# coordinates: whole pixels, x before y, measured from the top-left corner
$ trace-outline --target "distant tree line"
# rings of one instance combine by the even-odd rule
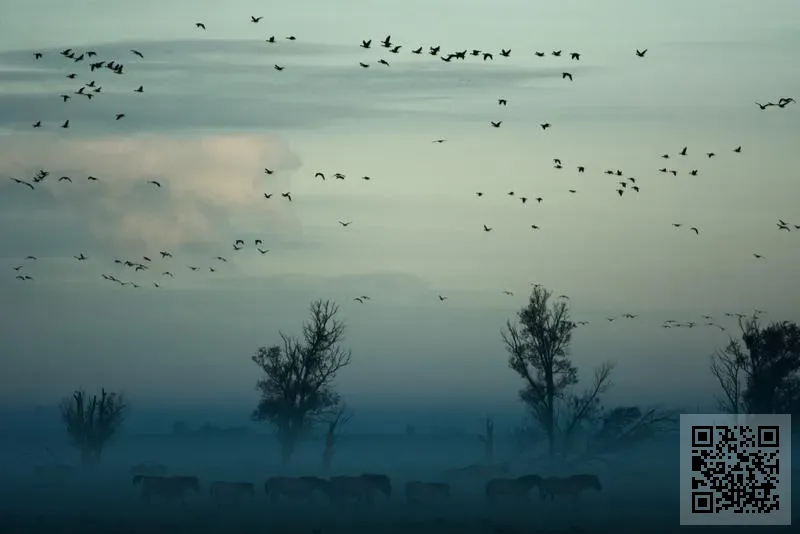
[[[567,299],[553,297],[550,291],[537,284],[514,320],[508,320],[501,333],[508,356],[508,365],[523,381],[519,396],[533,422],[515,429],[512,435],[517,452],[525,451],[538,436],[545,438],[550,459],[591,459],[623,451],[674,430],[677,414],[654,407],[603,406],[603,397],[610,387],[614,362],[604,361],[594,370],[590,381],[579,390],[578,370],[570,358],[570,346],[576,323],[571,319]],[[325,426],[322,462],[324,469],[330,469],[340,429],[353,416],[334,386],[338,372],[351,363],[351,351],[342,348],[346,324],[337,318],[338,306],[330,301],[312,301],[309,320],[304,323],[300,338],[279,332],[280,344],[259,348],[251,359],[264,372],[256,385],[261,397],[250,418],[274,425],[284,466],[289,463],[299,443],[309,438],[314,427]],[[740,339],[731,337],[727,345],[711,355],[711,371],[720,386],[719,409],[727,413],[800,413],[800,326],[790,321],[772,322],[763,327],[757,312],[750,317],[739,317]],[[79,453],[83,466],[96,465],[128,413],[129,405],[121,394],[104,390],[91,396],[81,389],[61,401],[61,417],[68,434]],[[491,462],[495,451],[494,420],[486,417],[479,439],[483,445],[485,461]],[[174,433],[188,432],[185,422],[175,422]],[[208,425],[200,430],[210,434],[222,430]],[[406,435],[415,435],[416,429],[410,425],[405,428]]]

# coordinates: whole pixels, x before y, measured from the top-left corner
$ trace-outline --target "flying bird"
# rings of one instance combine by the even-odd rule
[[[571,73],[567,72],[562,72],[562,79],[566,79],[567,78],[571,81],[573,81],[573,77]]]
[[[496,128],[499,128],[501,125],[503,121],[501,120],[502,121],[493,122],[495,121],[490,121],[491,125]]]
[[[200,22],[196,22],[195,24],[196,28],[203,29],[201,30],[206,30],[206,27],[204,23]]]
[[[352,221],[345,222],[341,221],[338,221],[341,226],[346,227],[353,223],[352,222]]]
[[[154,185],[159,188],[161,187],[161,183],[157,181],[153,180],[149,180],[147,183]]]
[[[641,58],[645,57],[645,53],[646,54],[648,49],[640,50],[636,49],[636,55]]]
[[[291,193],[290,192],[286,192],[281,194],[282,197],[287,199],[290,201],[292,201]]]
[[[144,58],[143,54],[139,51],[134,49],[129,50],[135,55],[143,59],[145,59]]]
[[[28,187],[32,190],[36,189],[35,188],[34,185],[24,180],[22,180],[15,178],[9,178],[16,183],[24,185]]]
[[[257,23],[261,21],[263,17],[264,16],[254,17],[256,16],[251,16],[250,19],[252,23]]]
[[[274,171],[268,168],[264,168],[264,170],[265,174],[270,175],[272,175]]]

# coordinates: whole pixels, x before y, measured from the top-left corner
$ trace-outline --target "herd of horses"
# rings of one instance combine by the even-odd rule
[[[592,474],[579,474],[563,477],[543,477],[532,473],[518,477],[500,476],[508,474],[508,464],[492,465],[473,464],[464,468],[447,470],[444,474],[446,482],[413,480],[404,484],[404,496],[407,504],[444,504],[452,498],[451,485],[459,480],[481,481],[486,501],[493,502],[503,499],[519,501],[528,499],[532,490],[538,487],[540,499],[553,501],[558,496],[576,497],[586,489],[600,491],[602,487],[599,478]],[[323,478],[315,476],[276,476],[267,479],[263,487],[269,503],[326,501],[334,505],[361,504],[370,506],[380,500],[388,503],[392,496],[392,481],[386,474],[365,473],[360,475]],[[146,502],[183,502],[187,494],[201,492],[199,477],[168,474],[165,466],[154,463],[136,465],[129,470],[133,477],[133,484],[140,487],[142,499]],[[219,504],[236,504],[247,498],[255,498],[256,488],[253,482],[214,481],[209,485],[208,492],[210,497]]]

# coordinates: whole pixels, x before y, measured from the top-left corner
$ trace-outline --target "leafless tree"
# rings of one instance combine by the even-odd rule
[[[566,393],[561,427],[562,455],[566,456],[573,446],[577,435],[583,431],[584,436],[587,427],[594,423],[601,414],[601,398],[611,385],[610,377],[615,365],[610,362],[603,362],[595,371],[591,385],[585,390],[578,394],[571,392]]]
[[[740,343],[736,340],[730,339],[728,344],[724,349],[718,350],[711,356],[711,371],[718,383],[722,391],[722,396],[717,396],[717,404],[719,409],[725,413],[735,414],[742,413],[743,407],[742,398],[745,375],[744,369],[746,360]]]
[[[257,421],[269,421],[276,429],[281,451],[281,459],[284,465],[288,464],[299,442],[304,439],[314,425],[325,420],[339,408],[340,398],[333,388],[337,372],[351,362],[351,352],[341,348],[346,324],[336,318],[338,307],[334,302],[317,300],[310,305],[310,320],[303,325],[301,340],[280,332],[281,344],[268,347],[260,347],[252,359],[262,370],[264,375],[255,386],[262,396],[251,417]]]
[[[122,395],[102,389],[99,398],[96,394],[89,398],[84,390],[77,390],[69,397],[63,399],[61,405],[61,418],[71,439],[80,452],[81,456],[81,461],[84,466],[89,466],[99,462],[104,448],[118,430],[124,420],[128,410],[128,406]]]
[[[800,413],[800,328],[797,324],[787,321],[771,323],[765,327],[761,327],[758,312],[747,318],[738,318],[742,341],[731,338],[725,348],[712,355],[711,369],[722,390],[721,408],[732,413]]]
[[[329,419],[325,437],[325,445],[323,453],[323,470],[329,473],[333,457],[338,436],[336,432],[340,432],[342,427],[352,418],[352,413],[348,412],[347,407],[345,403],[340,403],[339,407],[333,416]]]
[[[494,456],[494,422],[492,418],[487,417],[485,420],[485,429],[484,433],[478,435],[479,440],[484,446],[484,462],[492,465]]]
[[[604,364],[596,371],[593,385],[583,393],[576,395],[570,392],[578,382],[578,371],[569,358],[568,353],[573,331],[576,325],[570,318],[567,302],[564,298],[550,303],[552,292],[537,284],[533,289],[528,302],[517,314],[518,322],[508,321],[502,335],[509,354],[509,366],[525,380],[525,386],[520,392],[521,399],[527,405],[547,436],[550,457],[555,456],[558,438],[564,435],[564,430],[571,435],[577,426],[586,421],[596,412],[601,394],[605,391],[613,367],[611,363]],[[564,427],[559,424],[559,406],[563,410],[565,405],[569,416]]]
[[[587,460],[618,452],[623,452],[650,440],[657,438],[675,430],[678,417],[674,412],[654,408],[650,408],[643,411],[638,406],[620,406],[604,411],[597,420],[598,424],[587,440],[587,447],[585,453]]]

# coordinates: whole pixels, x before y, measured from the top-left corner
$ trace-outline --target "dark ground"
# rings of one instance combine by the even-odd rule
[[[445,469],[478,462],[481,448],[471,437],[429,438],[380,437],[344,438],[334,461],[336,474],[383,472],[392,477],[394,489],[393,501],[368,508],[356,505],[341,509],[326,503],[269,505],[263,493],[263,481],[282,472],[275,464],[276,450],[269,436],[247,436],[231,438],[180,438],[162,436],[121,438],[111,447],[98,471],[47,480],[33,476],[33,465],[52,463],[53,456],[68,464],[75,455],[64,442],[38,443],[4,440],[0,460],[0,534],[71,533],[102,534],[123,533],[309,533],[317,529],[323,533],[511,533],[580,532],[589,533],[754,532],[767,528],[679,527],[677,443],[663,443],[635,455],[622,455],[612,467],[586,466],[580,471],[597,473],[603,483],[603,492],[583,494],[578,501],[541,502],[534,490],[529,504],[499,503],[491,507],[480,495],[480,485],[455,485],[450,505],[410,507],[403,502],[402,484],[409,479],[437,481]],[[185,504],[143,504],[126,471],[132,464],[156,460],[168,466],[173,474],[195,474],[201,479],[201,493],[190,497]],[[253,481],[258,489],[253,501],[223,508],[210,501],[207,485],[214,480]],[[310,443],[299,451],[291,474],[318,474],[320,443]],[[515,474],[533,472],[545,474],[547,466],[518,458],[513,463]],[[791,527],[771,527],[769,531],[789,531]]]

